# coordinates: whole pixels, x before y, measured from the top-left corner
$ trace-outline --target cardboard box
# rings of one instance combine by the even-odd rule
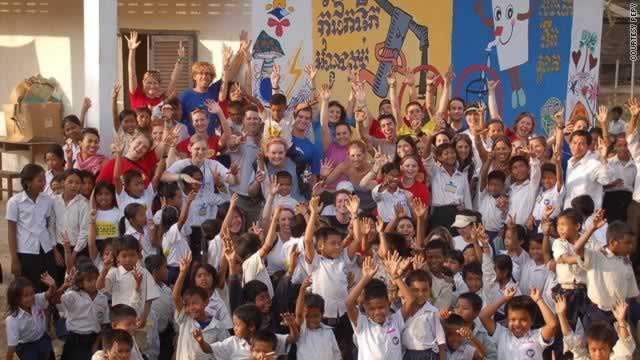
[[[5,120],[6,126],[7,138],[12,141],[27,142],[32,141],[43,140],[54,141],[62,143],[63,139],[62,118],[62,103],[56,103],[27,104],[23,103],[16,115],[16,120],[11,118],[14,113],[14,105],[10,104],[4,105]]]

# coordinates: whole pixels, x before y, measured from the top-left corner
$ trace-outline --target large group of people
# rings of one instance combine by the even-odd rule
[[[64,343],[58,354],[63,359],[345,359],[566,359],[631,359],[635,349],[634,334],[640,315],[636,274],[640,264],[637,238],[640,234],[640,133],[637,128],[640,102],[630,98],[624,108],[599,106],[595,120],[579,117],[567,121],[561,108],[546,135],[538,134],[535,115],[525,112],[514,119],[502,119],[496,101],[497,81],[488,80],[486,102],[470,103],[452,96],[453,68],[443,74],[444,85],[430,72],[424,101],[418,98],[413,72],[398,67],[386,77],[390,94],[378,104],[367,104],[367,87],[353,69],[348,78],[349,99],[335,99],[326,83],[316,86],[316,68],[307,65],[305,81],[315,96],[292,107],[280,90],[281,68],[275,63],[271,73],[272,94],[266,106],[252,95],[250,41],[243,31],[238,52],[224,47],[221,81],[213,65],[201,61],[191,65],[193,87],[176,96],[176,81],[186,57],[182,46],[165,92],[160,72],[148,70],[140,81],[135,77],[137,33],[128,35],[130,108],[119,111],[117,101],[122,86],[113,86],[113,123],[116,133],[108,154],[100,154],[100,132],[84,124],[92,101],[86,98],[80,115],[63,118],[65,144],[51,146],[45,154],[46,169],[35,163],[25,165],[20,174],[23,191],[12,196],[5,207],[13,278],[7,289],[7,359],[48,359],[54,356],[53,336]],[[405,84],[409,100],[403,109],[396,88]]]

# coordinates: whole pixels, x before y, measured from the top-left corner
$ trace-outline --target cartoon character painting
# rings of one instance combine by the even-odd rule
[[[489,49],[495,47],[497,55],[500,71],[507,71],[511,84],[511,102],[512,108],[522,107],[526,105],[526,95],[520,80],[519,67],[527,62],[529,58],[529,20],[536,6],[536,0],[530,8],[530,0],[491,0],[492,12],[492,19],[483,14],[481,1],[476,3],[475,10],[481,17],[484,24],[493,28],[494,40],[488,44]]]

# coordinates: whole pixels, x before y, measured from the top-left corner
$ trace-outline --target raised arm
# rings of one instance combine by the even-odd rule
[[[389,251],[389,246],[388,246],[384,230],[385,230],[384,226],[384,222],[380,216],[377,216],[376,227],[377,232],[378,232],[380,243],[378,252],[379,252],[380,257],[386,257],[386,256]]]
[[[312,283],[311,277],[307,277],[302,283],[296,300],[296,305],[295,312],[297,323],[301,325],[304,320],[304,299],[306,295],[307,289],[311,287]]]
[[[567,308],[566,298],[563,294],[559,294],[554,297],[555,307],[562,335],[566,337],[570,335],[573,331],[568,320],[566,312]]]
[[[315,254],[315,249],[313,243],[314,234],[316,227],[316,223],[319,217],[320,209],[320,197],[313,197],[309,203],[310,214],[310,218],[308,219],[304,236],[304,242],[305,260],[308,264],[312,264]]]
[[[186,201],[183,205],[180,214],[177,224],[179,230],[182,230],[182,228],[186,222],[188,218],[189,212],[191,205],[197,194],[198,193],[192,190],[188,195]]]
[[[488,96],[488,106],[490,118],[491,120],[495,119],[502,120],[498,109],[496,95],[496,88],[499,84],[501,80],[487,80]]]
[[[423,203],[419,197],[413,197],[411,200],[411,206],[416,217],[417,223],[416,245],[419,249],[423,249],[425,245],[426,219],[427,210],[427,206]]]
[[[80,114],[80,124],[82,128],[86,127],[86,119],[88,111],[92,105],[91,99],[87,97],[83,98],[83,103]]]
[[[232,80],[230,72],[231,60],[233,55],[233,51],[230,47],[223,43],[223,70],[221,82],[221,87],[219,92],[218,101],[222,102],[227,100],[228,84]]]
[[[345,303],[348,317],[356,328],[358,325],[358,319],[359,311],[357,307],[358,299],[367,284],[370,282],[374,275],[378,270],[379,266],[374,262],[372,257],[368,257],[364,259],[362,267],[362,276],[359,282],[353,287],[349,293]]]
[[[120,83],[117,81],[114,85],[112,93],[112,117],[114,129],[116,132],[120,129],[121,123],[120,125],[120,120],[117,102],[118,96],[120,91],[122,87]]]
[[[238,195],[239,194],[235,193],[231,195],[229,207],[226,215],[221,226],[221,231],[230,227],[231,221],[233,217],[233,214],[237,206],[238,199]]]
[[[415,90],[415,75],[413,71],[408,67],[404,69],[404,76],[403,83],[406,87],[405,88],[409,97],[409,101],[413,102],[417,102],[418,100],[418,95],[416,91]]]
[[[603,136],[603,140],[604,140],[606,145],[609,146],[610,142],[608,129],[608,109],[606,105],[601,105],[598,107],[597,120],[600,128],[601,128]]]
[[[388,93],[388,97],[391,103],[392,110],[392,114],[396,120],[396,129],[400,129],[402,124],[403,120],[401,116],[400,106],[398,97],[396,93],[396,81],[395,77],[391,71],[386,78],[389,88]]]
[[[482,162],[480,177],[480,192],[484,191],[488,183],[488,176],[489,170],[494,160],[494,157],[493,152],[489,152],[487,160]]]
[[[541,334],[543,338],[547,342],[554,338],[557,326],[556,316],[552,312],[548,307],[545,302],[543,298],[540,290],[536,288],[531,288],[529,294],[530,296],[537,305],[543,317],[544,325],[541,329]]]
[[[329,111],[328,106],[329,100],[331,96],[331,92],[327,84],[323,84],[320,90],[321,105],[320,108],[320,118],[322,133],[322,142],[324,151],[326,152],[332,142],[331,133],[329,127]]]
[[[640,103],[637,98],[631,97],[626,105],[626,106],[631,115],[629,122],[627,124],[626,131],[626,135],[629,136],[633,134],[636,131],[638,119],[640,112]]]
[[[414,314],[417,310],[416,298],[412,291],[408,288],[406,284],[402,279],[402,274],[403,270],[401,264],[402,260],[396,250],[392,254],[388,254],[384,261],[384,267],[393,284],[398,287],[399,294],[403,301],[401,312],[404,319],[406,320]]]
[[[482,309],[479,315],[480,321],[487,331],[487,332],[491,337],[495,333],[496,327],[496,323],[493,318],[494,314],[506,303],[512,299],[516,292],[516,288],[512,287],[507,287],[504,291],[503,295],[498,299],[498,301],[487,305]]]
[[[279,216],[281,212],[281,208],[277,207],[274,212],[265,240],[261,247],[258,251],[260,257],[265,258],[272,248],[274,243],[277,236],[277,232],[276,232]]]
[[[551,249],[550,240],[551,226],[551,221],[550,217],[555,209],[553,206],[546,206],[543,212],[542,223],[543,240],[542,242],[543,260],[546,265],[553,259]]]
[[[128,58],[128,62],[129,92],[134,93],[138,86],[138,82],[136,72],[136,49],[141,43],[138,39],[138,33],[135,31],[131,31],[128,38],[125,34],[125,38],[127,41],[129,51]]]
[[[124,140],[122,135],[116,135],[111,146],[111,150],[115,157],[115,161],[113,173],[113,183],[115,187],[116,194],[120,194],[123,190],[123,186],[121,176],[121,170],[122,156],[124,149]]]
[[[350,244],[347,249],[348,255],[350,259],[353,259],[357,251],[362,239],[362,234],[361,223],[358,217],[359,208],[360,200],[357,195],[352,195],[349,199],[346,206],[351,215],[351,223],[353,227],[353,238]]]
[[[174,285],[172,293],[172,297],[175,308],[177,313],[181,312],[183,307],[182,290],[186,279],[188,275],[189,268],[191,263],[191,253],[188,253],[186,257],[181,260],[180,265],[180,269],[178,277]]]
[[[573,249],[579,257],[584,257],[584,248],[586,244],[592,236],[594,232],[606,224],[605,214],[603,209],[597,209],[593,217],[592,223],[573,245]]]
[[[174,66],[166,92],[166,96],[169,97],[173,96],[176,91],[176,85],[177,81],[182,65],[185,60],[186,56],[186,49],[181,40],[178,45],[178,58]]]
[[[87,245],[90,259],[93,261],[95,259],[99,256],[99,252],[96,243],[96,238],[97,234],[96,227],[97,212],[94,206],[94,190],[91,196],[90,206],[91,206],[89,215],[88,236],[88,241]]]
[[[444,77],[444,82],[443,91],[440,98],[437,113],[442,114],[446,113],[448,109],[448,103],[451,96],[452,90],[452,84],[455,77],[455,73],[453,71],[453,65],[450,65]]]

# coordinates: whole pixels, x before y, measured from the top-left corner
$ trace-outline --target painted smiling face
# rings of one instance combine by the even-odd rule
[[[499,0],[491,0],[494,25],[495,44],[497,48],[499,65],[501,71],[518,66],[528,61],[528,18],[523,18],[519,19],[518,15],[525,14],[529,11],[529,1]]]

